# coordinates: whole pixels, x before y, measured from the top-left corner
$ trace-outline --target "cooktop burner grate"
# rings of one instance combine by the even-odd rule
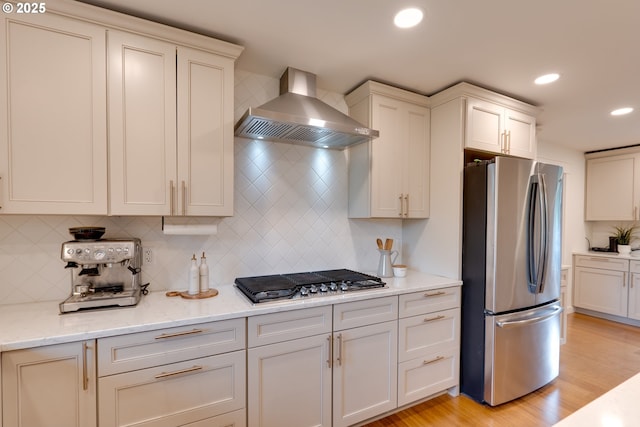
[[[336,293],[382,287],[386,285],[380,278],[351,270],[345,269],[338,269],[313,272],[305,272],[288,274],[235,278],[235,284],[249,299],[255,303],[298,296],[307,296],[312,294],[331,295]]]

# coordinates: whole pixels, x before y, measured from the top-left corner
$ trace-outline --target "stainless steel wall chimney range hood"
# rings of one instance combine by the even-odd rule
[[[316,75],[288,67],[280,79],[280,96],[258,107],[249,109],[238,122],[235,127],[235,136],[253,139],[262,139],[280,142],[294,143],[327,148],[340,149],[366,141],[379,136],[379,132],[367,127],[316,98]]]

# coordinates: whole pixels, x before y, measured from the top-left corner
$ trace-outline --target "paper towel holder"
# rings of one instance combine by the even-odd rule
[[[162,216],[162,223],[161,227],[163,234],[168,235],[212,235],[217,234],[217,224],[170,224],[165,222],[165,218],[166,217]]]

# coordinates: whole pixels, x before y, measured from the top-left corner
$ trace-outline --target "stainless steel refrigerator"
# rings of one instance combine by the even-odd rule
[[[559,301],[561,266],[562,168],[530,160],[505,157],[497,157],[490,161],[482,161],[469,164],[464,168],[461,341],[461,360],[460,383],[461,392],[478,401],[494,406],[523,396],[545,385],[559,375],[560,318],[562,309]]]

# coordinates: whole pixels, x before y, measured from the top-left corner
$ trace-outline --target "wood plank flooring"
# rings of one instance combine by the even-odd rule
[[[550,384],[524,397],[497,407],[482,405],[463,395],[456,397],[443,395],[413,407],[368,424],[366,427],[423,427],[427,426],[446,427],[549,427],[640,371],[640,328],[575,313],[568,315],[567,343],[561,346],[559,377]]]

